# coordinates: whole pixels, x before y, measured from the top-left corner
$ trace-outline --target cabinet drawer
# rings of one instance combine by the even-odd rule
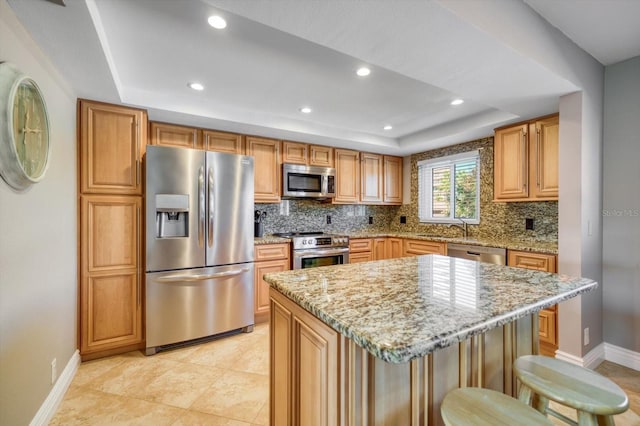
[[[556,312],[546,309],[539,312],[539,337],[541,342],[549,343],[553,345],[557,345],[556,330]]]
[[[436,242],[432,241],[414,240],[405,240],[404,245],[404,255],[407,256],[415,255],[434,254],[446,255],[446,243]]]
[[[371,252],[361,252],[357,253],[350,253],[349,258],[349,263],[352,264],[356,263],[372,261],[373,259],[373,253]]]
[[[349,245],[350,255],[352,254],[350,253],[372,251],[372,239],[354,239],[349,241]]]
[[[511,266],[548,272],[556,272],[556,256],[552,255],[537,253],[514,251],[508,251],[508,265]]]
[[[273,260],[289,258],[290,244],[286,243],[278,244],[257,245],[254,249],[255,261]]]

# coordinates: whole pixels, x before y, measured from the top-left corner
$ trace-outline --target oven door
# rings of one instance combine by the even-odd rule
[[[343,248],[318,249],[300,250],[295,250],[293,253],[293,269],[303,269],[315,267],[345,264],[349,263],[349,248]]]

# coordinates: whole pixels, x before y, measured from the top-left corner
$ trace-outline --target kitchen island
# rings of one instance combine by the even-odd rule
[[[345,265],[306,269],[264,275],[270,285],[271,321],[271,425],[442,425],[439,409],[444,395],[453,388],[464,386],[479,386],[515,395],[516,383],[510,366],[518,356],[539,352],[537,311],[595,288],[598,283],[586,279],[433,255]]]

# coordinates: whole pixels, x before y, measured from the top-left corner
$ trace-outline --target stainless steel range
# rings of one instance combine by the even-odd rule
[[[273,235],[285,238],[291,238],[293,265],[293,269],[302,269],[314,267],[344,264],[349,263],[349,237],[341,235],[325,234],[321,232],[295,232],[291,233],[281,233]]]

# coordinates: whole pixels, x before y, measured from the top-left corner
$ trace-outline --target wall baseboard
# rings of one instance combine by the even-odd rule
[[[59,376],[54,385],[51,391],[30,423],[30,426],[47,426],[53,417],[73,379],[81,362],[79,351],[76,350]]]
[[[635,370],[640,371],[640,353],[636,352],[620,347],[608,343],[604,343],[604,349],[607,360],[615,363]]]
[[[636,352],[604,342],[603,342],[581,358],[571,354],[557,350],[555,356],[556,358],[591,369],[595,368],[604,360],[612,362],[635,370],[640,371],[640,353]]]

